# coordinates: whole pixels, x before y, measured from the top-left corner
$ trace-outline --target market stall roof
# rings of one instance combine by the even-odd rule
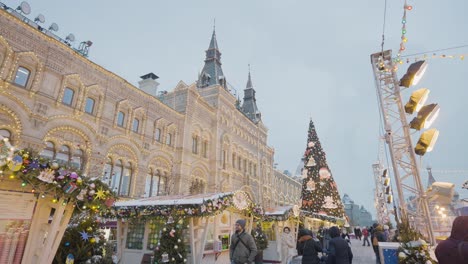
[[[149,206],[186,205],[199,205],[204,204],[207,200],[211,200],[218,199],[225,197],[232,194],[233,193],[229,192],[225,193],[210,193],[206,194],[184,195],[161,196],[157,196],[140,199],[124,201],[115,202],[114,207],[132,207]]]
[[[265,209],[265,215],[270,216],[279,215],[283,215],[289,212],[293,207],[294,206],[278,206],[280,207],[269,208]]]

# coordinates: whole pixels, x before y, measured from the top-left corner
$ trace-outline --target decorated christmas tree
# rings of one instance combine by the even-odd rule
[[[187,263],[187,254],[183,239],[183,230],[186,223],[181,219],[176,219],[170,215],[167,220],[166,225],[161,231],[160,239],[154,251],[155,258],[154,259],[156,264],[165,263],[176,264]]]
[[[85,216],[85,214],[76,214],[66,230],[58,250],[55,256],[53,263],[89,263],[112,264],[112,248],[106,246],[107,241],[105,240],[104,235],[99,228],[99,223],[95,217],[91,216]],[[72,258],[75,262],[69,262]]]
[[[302,205],[301,209],[308,212],[322,214],[330,216],[343,218],[344,214],[343,206],[338,192],[337,185],[332,176],[326,160],[326,155],[322,148],[312,120],[311,119],[309,126],[307,146],[304,155],[304,167],[302,171],[303,182],[302,189]]]

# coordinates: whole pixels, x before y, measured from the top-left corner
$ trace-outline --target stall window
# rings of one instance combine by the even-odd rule
[[[160,234],[162,229],[163,229],[166,224],[164,221],[157,219],[150,219],[148,223],[149,231],[147,245],[147,250],[154,250],[161,238]]]
[[[28,85],[27,84],[31,71],[26,68],[20,66],[17,71],[16,74],[15,78],[14,83],[24,88]]]
[[[126,244],[126,248],[129,249],[139,249],[139,250],[143,249],[143,241],[145,228],[145,224],[144,220],[135,220],[130,224],[128,226]]]

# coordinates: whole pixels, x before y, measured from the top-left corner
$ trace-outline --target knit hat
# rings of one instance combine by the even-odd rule
[[[240,225],[242,228],[243,229],[245,229],[246,221],[247,220],[241,219],[237,220],[236,223]]]

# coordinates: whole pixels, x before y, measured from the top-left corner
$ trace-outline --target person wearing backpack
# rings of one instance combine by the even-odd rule
[[[468,216],[459,216],[454,219],[452,226],[451,233],[449,238],[443,241],[439,242],[435,250],[435,254],[439,264],[453,264],[457,263],[464,264],[468,263]]]
[[[230,258],[231,264],[251,264],[254,260],[257,253],[257,248],[253,237],[249,234],[245,232],[246,221],[242,219],[238,219],[235,224],[235,233],[231,236],[230,253]]]
[[[310,230],[304,229],[300,229],[298,233],[298,238],[297,249],[298,255],[302,255],[302,264],[320,264],[320,259],[318,256],[318,252],[322,252],[322,248],[318,240],[314,239],[313,234]]]

